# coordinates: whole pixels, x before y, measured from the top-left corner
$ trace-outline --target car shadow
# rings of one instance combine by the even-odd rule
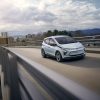
[[[87,57],[83,58],[78,58],[66,59],[61,62],[58,63],[74,66],[77,67],[92,68],[100,68],[100,58],[92,57],[85,56]],[[49,59],[57,62],[55,58],[51,57],[46,57]]]
[[[67,60],[65,60],[61,63],[64,64],[65,64],[77,67],[91,68],[100,68],[100,58],[92,57],[90,57],[86,56],[86,57],[82,59],[83,58],[79,58]]]

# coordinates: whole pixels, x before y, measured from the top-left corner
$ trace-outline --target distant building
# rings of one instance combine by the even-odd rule
[[[1,32],[1,37],[6,38],[8,37],[8,33],[6,32]]]
[[[0,37],[0,44],[8,44],[8,38],[6,38]]]
[[[26,37],[27,42],[28,41],[32,41],[35,37],[35,35],[33,34],[27,34]]]
[[[32,36],[33,35],[30,34],[26,35],[26,38],[32,38]]]
[[[1,32],[0,35],[0,44],[8,44],[13,42],[13,38],[12,37],[8,37],[8,33],[6,32]]]
[[[14,43],[14,38],[12,37],[8,37],[8,44]]]

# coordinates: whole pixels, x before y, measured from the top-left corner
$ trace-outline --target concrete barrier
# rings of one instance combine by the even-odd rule
[[[86,52],[89,53],[93,53],[100,54],[100,48],[86,48]]]

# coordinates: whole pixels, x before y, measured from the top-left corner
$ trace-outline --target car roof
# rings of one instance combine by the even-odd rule
[[[54,36],[46,37],[45,39],[49,38],[53,38],[62,37],[68,37],[70,36],[62,35],[58,35]]]

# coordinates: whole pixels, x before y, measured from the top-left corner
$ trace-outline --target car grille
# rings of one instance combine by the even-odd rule
[[[85,52],[83,50],[79,50],[77,51],[71,51],[69,55],[73,55],[71,56],[81,54]]]

